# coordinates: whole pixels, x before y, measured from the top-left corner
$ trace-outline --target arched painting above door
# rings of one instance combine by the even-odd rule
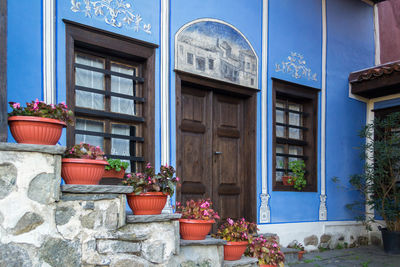
[[[213,19],[201,19],[189,23],[183,26],[175,35],[175,68],[187,72],[249,87],[258,88],[258,58],[251,44],[241,32],[233,26],[225,22]]]

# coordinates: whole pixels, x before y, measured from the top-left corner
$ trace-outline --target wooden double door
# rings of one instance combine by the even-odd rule
[[[248,96],[236,95],[197,84],[182,83],[177,92],[177,174],[182,180],[182,185],[177,195],[178,201],[184,202],[189,199],[210,198],[213,202],[214,207],[223,219],[244,217],[250,220],[256,221],[256,204],[255,187],[256,179],[253,168],[255,164],[255,124],[255,118],[250,117],[256,113],[248,110],[252,98]]]

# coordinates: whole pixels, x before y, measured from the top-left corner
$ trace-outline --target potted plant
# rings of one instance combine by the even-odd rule
[[[26,103],[26,107],[22,107],[20,103],[12,102],[8,102],[12,110],[9,114],[8,122],[12,136],[19,143],[33,144],[50,145],[55,145],[60,138],[63,127],[67,127],[67,123],[72,124],[73,113],[67,109],[67,105],[63,102],[56,105],[49,105],[37,99],[30,103]]]
[[[270,237],[267,239],[262,236],[253,239],[245,253],[246,256],[258,258],[260,267],[278,267],[276,266],[284,267],[285,255],[281,252],[280,247],[275,238],[276,237]]]
[[[291,176],[289,175],[288,171],[289,170],[285,168],[285,165],[283,161],[280,161],[280,165],[281,169],[284,169],[284,175],[282,177],[282,181],[285,186],[293,186],[294,183]]]
[[[293,183],[294,188],[300,191],[301,190],[306,186],[307,182],[305,178],[305,164],[303,160],[297,160],[293,161],[289,161],[289,168],[292,174],[291,178],[288,181]]]
[[[80,143],[66,150],[63,156],[61,174],[66,184],[98,184],[100,180],[104,173],[104,166],[108,164],[104,157],[104,153],[99,146],[93,146],[89,144],[84,143]]]
[[[160,214],[166,203],[168,195],[173,195],[175,187],[179,182],[179,178],[174,176],[175,170],[172,166],[164,165],[160,166],[160,172],[156,175],[154,168],[148,162],[143,173],[130,174],[123,180],[122,184],[132,186],[134,187],[134,193],[127,194],[128,204],[135,215],[141,215]]]
[[[371,123],[365,126],[359,136],[367,141],[361,148],[361,156],[364,161],[364,171],[360,174],[351,176],[350,183],[353,189],[357,189],[361,193],[362,199],[347,205],[347,207],[358,213],[356,218],[365,222],[367,229],[372,230],[372,224],[379,221],[375,221],[375,214],[384,220],[386,227],[384,228],[378,227],[381,231],[384,248],[385,253],[400,254],[400,168],[399,164],[400,160],[400,137],[398,130],[400,127],[400,112],[390,114],[386,117],[381,119],[377,118]],[[366,204],[371,207],[372,212],[364,212]]]
[[[243,218],[235,221],[230,218],[228,218],[219,228],[216,234],[211,235],[214,237],[226,240],[227,244],[224,247],[224,260],[234,261],[240,259],[245,251],[249,243],[249,239],[257,230],[257,225],[253,223],[248,222]]]
[[[186,206],[183,206],[181,203],[177,202],[176,208],[177,212],[182,214],[181,220],[179,218],[180,226],[180,234],[182,239],[189,240],[204,240],[206,236],[210,231],[215,219],[219,219],[218,213],[212,209],[212,203],[208,198],[207,200],[201,199],[203,200],[193,201],[195,200],[186,201]]]
[[[107,159],[108,165],[105,166],[105,172],[103,176],[103,177],[110,178],[116,178],[120,179],[124,178],[125,172],[125,170],[129,167],[129,163],[128,162],[124,162],[119,159]]]
[[[288,248],[291,248],[299,250],[298,253],[298,259],[299,261],[302,260],[303,256],[305,252],[304,247],[300,242],[296,241],[295,241],[290,245],[288,245]]]

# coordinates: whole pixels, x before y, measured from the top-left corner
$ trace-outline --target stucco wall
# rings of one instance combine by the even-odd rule
[[[396,0],[388,0],[378,4],[379,24],[380,57],[381,62],[382,64],[398,60],[400,60],[400,1]]]

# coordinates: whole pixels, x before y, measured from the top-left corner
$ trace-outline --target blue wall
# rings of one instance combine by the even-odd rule
[[[210,18],[223,21],[236,27],[251,43],[259,60],[259,86],[261,90],[261,75],[267,75],[268,87],[267,93],[268,121],[267,139],[268,145],[268,191],[270,195],[271,217],[272,223],[318,221],[320,178],[320,128],[318,135],[318,192],[272,192],[272,77],[320,89],[322,85],[322,0],[269,0],[268,55],[268,72],[261,70],[262,48],[262,1],[258,0],[191,0],[173,0],[170,4],[170,131],[171,164],[176,165],[175,77],[174,70],[175,33],[184,25],[197,19]],[[345,187],[349,175],[361,171],[361,165],[357,150],[353,149],[362,142],[357,136],[358,131],[365,123],[365,104],[348,97],[348,74],[353,71],[374,65],[374,40],[373,11],[372,7],[359,0],[327,0],[328,43],[327,48],[327,116],[326,165],[328,220],[349,220],[354,218],[343,206],[353,200],[354,194],[339,187],[331,182],[331,178],[338,176]],[[23,102],[42,98],[42,10],[41,1],[22,0],[8,2],[8,100]],[[66,101],[65,38],[65,25],[62,18],[160,45],[160,1],[136,0],[124,0],[130,3],[135,14],[140,14],[144,22],[152,25],[151,34],[124,27],[116,28],[106,24],[103,17],[93,16],[88,18],[84,12],[72,12],[71,1],[57,1],[56,8],[56,80],[57,102]],[[296,78],[285,72],[276,71],[276,65],[286,61],[292,51],[304,55],[305,65],[316,78],[315,80],[304,77]],[[160,164],[160,59],[160,49],[156,50],[155,82],[155,112],[156,166]],[[257,194],[261,194],[261,110],[261,93],[258,97],[257,132]],[[319,112],[318,125],[321,126],[321,109],[319,100]],[[59,143],[66,144],[64,135]],[[84,1],[80,0],[83,9]]]
[[[345,208],[346,204],[352,202],[356,193],[347,189],[349,176],[362,171],[362,166],[360,162],[359,150],[355,149],[363,142],[358,136],[359,131],[366,121],[366,107],[365,103],[349,98],[348,74],[352,71],[374,66],[374,41],[373,8],[361,1],[353,0],[328,0],[327,5],[328,40],[327,57],[327,136],[326,157],[327,167],[326,171],[327,185],[327,204],[329,220],[354,220],[354,215]],[[332,182],[332,177],[339,177],[341,182],[337,184]]]
[[[321,88],[322,40],[322,9],[320,0],[306,0],[300,1],[280,0],[278,1],[270,1],[269,10],[269,18],[268,81],[268,188],[270,196],[271,218],[271,223],[288,222],[311,221],[318,220],[319,197],[319,193],[315,192],[294,192],[272,191],[272,156],[274,152],[272,149],[272,82],[271,78],[276,78],[316,88]],[[277,72],[275,65],[287,61],[292,51],[303,55],[306,62],[306,67],[316,74],[317,82],[307,77],[295,78],[291,74],[282,72]],[[318,172],[318,186],[320,182],[319,171]],[[320,118],[318,124],[320,126]]]

